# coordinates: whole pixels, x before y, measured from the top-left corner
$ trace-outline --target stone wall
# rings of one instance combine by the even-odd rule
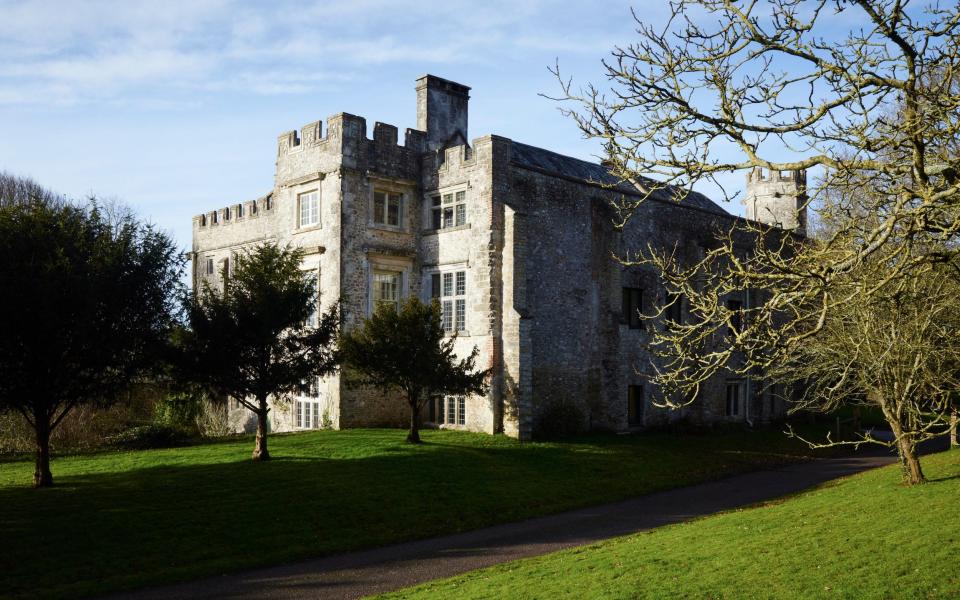
[[[629,385],[641,386],[644,399],[642,426],[660,426],[682,418],[700,424],[725,420],[726,378],[720,375],[707,383],[697,401],[679,411],[653,406],[659,398],[648,380],[653,374],[649,327],[662,327],[664,323],[647,321],[641,328],[632,329],[622,321],[622,287],[641,288],[643,312],[650,315],[666,302],[666,291],[657,273],[651,268],[621,266],[610,257],[615,253],[644,251],[648,246],[673,251],[688,263],[701,259],[705,249],[715,242],[715,234],[727,231],[737,218],[653,198],[642,204],[621,232],[614,229],[610,204],[620,193],[588,183],[515,165],[512,174],[512,207],[503,264],[513,270],[511,286],[505,287],[505,304],[514,306],[521,319],[511,318],[504,335],[514,335],[519,322],[529,321],[529,341],[519,347],[512,342],[505,355],[516,361],[521,347],[529,349],[530,359],[533,434],[542,428],[553,403],[572,404],[583,417],[582,428],[628,430],[627,398]],[[769,404],[754,402],[750,419],[770,419]],[[743,411],[733,419],[743,421],[747,415]],[[518,256],[522,256],[523,266],[518,268]],[[522,289],[523,300],[515,296]],[[504,269],[505,282],[511,278]]]
[[[401,145],[396,127],[377,122],[369,139],[364,118],[343,112],[313,123],[278,136],[275,185],[269,195],[194,217],[194,286],[221,285],[221,268],[239,252],[265,241],[304,249],[304,268],[318,272],[322,310],[340,301],[349,328],[371,313],[371,282],[375,268],[401,272],[401,295],[430,299],[432,273],[466,272],[466,329],[458,334],[455,349],[460,357],[478,348],[477,367],[491,370],[489,393],[466,398],[464,429],[529,438],[536,435],[552,405],[564,404],[580,415],[580,428],[628,430],[627,389],[641,385],[644,403],[640,425],[653,426],[684,418],[700,423],[724,419],[725,377],[708,382],[701,400],[680,412],[656,408],[657,392],[651,386],[650,332],[643,328],[632,329],[621,320],[622,287],[641,288],[645,312],[666,300],[662,283],[651,269],[622,267],[610,256],[648,246],[674,250],[691,262],[702,257],[716,230],[729,227],[734,219],[702,196],[682,206],[659,197],[644,203],[622,231],[615,229],[610,205],[625,189],[610,189],[609,173],[595,165],[489,135],[466,143],[468,87],[427,75],[417,83],[418,123],[431,131],[407,129]],[[327,377],[320,384],[320,404],[334,427],[406,426],[408,409],[401,395],[349,385],[348,374]],[[436,195],[464,192],[467,223],[439,230],[431,229],[431,201]],[[802,180],[778,175],[776,181],[753,178],[750,197],[786,205],[779,195],[800,189]],[[400,226],[373,223],[372,204],[375,190],[403,195]],[[298,197],[315,190],[320,196],[320,223],[299,228]],[[275,431],[294,427],[291,405],[276,401],[270,424]],[[749,417],[763,420],[782,413],[764,399]],[[250,429],[253,423],[238,408],[230,413],[239,429]],[[214,260],[214,274],[207,275],[207,260]]]

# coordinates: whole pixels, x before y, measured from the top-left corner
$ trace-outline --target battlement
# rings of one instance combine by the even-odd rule
[[[229,225],[233,223],[242,222],[258,218],[263,215],[272,214],[274,207],[272,192],[260,198],[231,205],[226,207],[197,215],[193,217],[193,229],[202,229]]]
[[[427,136],[425,132],[410,128],[406,129],[403,144],[398,144],[398,128],[394,125],[376,122],[373,129],[373,139],[367,138],[367,126],[365,118],[346,113],[339,113],[328,118],[326,135],[323,135],[323,122],[318,120],[303,126],[300,131],[294,130],[285,132],[278,137],[278,157],[312,147],[328,145],[332,139],[344,142],[343,146],[349,146],[350,143],[357,144],[362,141],[373,142],[377,149],[402,148],[418,154],[425,152],[427,148]],[[337,152],[343,147],[335,144]]]
[[[747,173],[745,194],[742,201],[745,206],[745,218],[788,230],[792,230],[804,235],[806,227],[806,172],[802,170],[766,170],[756,166]]]
[[[747,181],[748,185],[752,183],[767,182],[780,182],[791,183],[805,186],[806,182],[806,170],[769,170],[759,167],[755,167],[747,173]]]

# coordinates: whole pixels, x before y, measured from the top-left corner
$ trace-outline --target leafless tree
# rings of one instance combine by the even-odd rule
[[[688,321],[655,333],[653,345],[663,359],[655,380],[665,389],[668,406],[693,402],[702,383],[723,372],[775,377],[784,365],[798,366],[819,343],[822,361],[841,334],[849,337],[858,331],[844,327],[858,318],[875,319],[858,334],[887,333],[877,328],[894,314],[900,297],[925,302],[948,299],[950,291],[921,288],[930,276],[950,277],[957,262],[960,227],[960,176],[957,153],[960,100],[957,69],[960,64],[960,9],[955,3],[915,5],[907,0],[676,0],[666,25],[657,28],[638,20],[638,42],[614,49],[605,66],[609,86],[576,88],[556,70],[564,109],[588,137],[602,140],[615,173],[649,195],[667,190],[681,204],[689,189],[712,182],[727,200],[735,198],[722,187],[723,176],[756,168],[775,170],[815,169],[802,210],[821,210],[820,221],[828,223],[815,240],[775,231],[741,220],[694,264],[684,264],[671,253],[640,247],[618,258],[627,264],[652,264],[661,270],[671,297],[685,297],[690,307]],[[941,404],[925,407],[920,432],[942,422]],[[643,198],[619,202],[620,225],[626,224]],[[814,384],[818,406],[825,408],[839,397]],[[926,365],[923,349],[901,345],[897,347]],[[898,435],[897,445],[903,454],[915,440],[913,434]],[[726,302],[732,295],[751,299],[743,307]],[[877,387],[869,393],[891,394],[891,388]],[[918,467],[910,482],[923,480]],[[907,342],[909,329],[895,334]],[[839,379],[854,391],[855,381]],[[835,375],[838,364],[823,367]],[[916,328],[935,326],[915,321]]]
[[[0,171],[0,206],[38,202],[49,204],[60,205],[66,202],[65,197],[47,189],[28,177],[17,176],[4,171]]]

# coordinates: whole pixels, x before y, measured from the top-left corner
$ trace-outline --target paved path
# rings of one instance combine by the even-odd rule
[[[210,598],[251,599],[296,599],[305,598],[346,599],[384,592],[516,559],[538,555],[760,502],[802,490],[823,482],[893,462],[894,458],[888,455],[874,455],[819,460],[740,475],[609,504],[469,532],[334,556],[114,596],[118,599],[154,600]]]

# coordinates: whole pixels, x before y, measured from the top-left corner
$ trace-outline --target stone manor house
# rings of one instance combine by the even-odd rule
[[[702,255],[716,226],[727,228],[737,218],[704,196],[692,193],[682,204],[655,198],[646,201],[622,231],[615,230],[609,202],[614,196],[640,194],[611,176],[605,167],[490,134],[470,141],[467,131],[469,87],[428,74],[416,80],[417,129],[407,129],[400,143],[396,126],[375,122],[371,138],[364,118],[343,112],[283,134],[278,139],[274,188],[265,195],[193,217],[193,286],[221,284],[237,253],[264,241],[303,248],[303,268],[316,276],[321,311],[340,298],[349,325],[381,303],[395,304],[409,295],[440,299],[446,331],[455,334],[458,353],[480,348],[478,367],[493,369],[487,396],[436,398],[423,413],[425,423],[530,439],[560,404],[576,408],[566,414],[582,415],[581,427],[623,431],[685,418],[701,423],[727,420],[761,422],[784,415],[783,405],[746,380],[720,378],[706,387],[699,401],[679,412],[653,407],[657,392],[647,381],[651,361],[642,344],[651,337],[637,313],[663,303],[666,292],[654,271],[622,267],[611,259],[611,252],[654,246],[674,248],[692,260]],[[306,384],[292,403],[278,403],[271,412],[271,428],[276,431],[322,427],[399,426],[406,424],[406,405],[401,398],[347,386],[338,374]],[[804,173],[752,173],[747,180],[747,218],[797,228],[798,192]],[[238,429],[252,426],[248,412],[230,402],[231,416]],[[670,318],[684,318],[683,302],[675,307]]]

